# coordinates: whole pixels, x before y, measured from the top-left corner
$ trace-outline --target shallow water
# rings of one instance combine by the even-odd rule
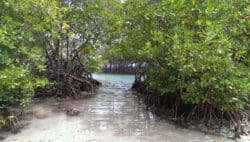
[[[94,78],[103,82],[107,81],[109,82],[116,83],[128,83],[132,84],[134,81],[135,77],[134,75],[124,74],[93,74],[93,78]],[[122,85],[124,84],[120,84]]]
[[[63,107],[76,108],[80,110],[80,115],[73,117],[67,116],[64,112],[56,111],[54,105],[58,105],[58,103],[49,100],[41,103],[33,103],[30,108],[32,112],[31,115],[26,118],[26,122],[30,123],[21,132],[16,134],[6,133],[2,133],[3,142],[81,142],[202,142],[216,142],[231,141],[222,137],[209,135],[196,131],[179,128],[156,116],[147,109],[143,102],[138,99],[130,89],[134,77],[127,75],[110,75],[93,75],[96,79],[100,80],[103,84],[99,89],[96,96],[82,100],[65,102],[59,104],[59,106]]]

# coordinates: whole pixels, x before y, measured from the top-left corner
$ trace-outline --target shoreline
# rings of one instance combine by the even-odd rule
[[[245,110],[240,113],[242,115],[244,114],[243,118],[244,120],[242,121],[244,129],[243,133],[239,134],[239,137],[235,135],[237,135],[233,126],[232,126],[228,120],[223,119],[218,121],[219,120],[211,119],[212,123],[208,126],[205,121],[200,118],[198,119],[190,120],[186,120],[186,117],[182,116],[175,116],[172,111],[171,108],[166,107],[163,103],[157,101],[160,100],[165,100],[167,97],[160,95],[156,95],[160,93],[158,92],[148,91],[144,88],[148,88],[142,83],[135,83],[134,81],[132,88],[133,90],[137,92],[140,99],[143,99],[144,103],[155,112],[156,115],[163,118],[172,123],[178,127],[186,128],[192,130],[199,131],[204,133],[213,135],[226,137],[230,139],[236,140],[240,137],[249,137],[250,140],[250,110]]]

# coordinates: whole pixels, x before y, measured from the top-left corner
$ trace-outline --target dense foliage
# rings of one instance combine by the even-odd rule
[[[34,74],[43,70],[44,58],[39,47],[36,42],[35,37],[32,31],[26,23],[26,17],[30,12],[28,4],[29,1],[18,2],[11,0],[4,0],[0,2],[0,61],[0,126],[5,122],[1,114],[3,110],[7,110],[10,106],[14,105],[19,104],[23,106],[27,105],[31,100],[34,93],[34,89],[37,87],[41,87],[47,84],[47,80],[41,76]]]
[[[91,72],[97,71],[100,63],[101,63],[100,56],[97,56],[97,50],[105,40],[104,32],[106,27],[104,21],[106,17],[111,11],[112,3],[117,3],[117,1],[110,2],[105,0],[54,0],[50,1],[32,0],[24,0],[20,1],[12,0],[2,0],[0,3],[0,89],[0,127],[3,122],[1,117],[12,105],[19,105],[26,106],[32,99],[36,89],[36,94],[59,95],[79,95],[81,89],[91,89],[93,92],[93,87],[92,83],[98,83],[91,80]]]
[[[180,98],[182,102],[196,106],[207,104],[216,110],[225,111],[233,111],[243,109],[248,105],[250,94],[250,78],[249,17],[249,4],[247,0],[232,1],[192,0],[126,0],[123,4],[118,0],[53,0],[49,1],[33,0],[1,0],[0,6],[0,112],[6,109],[15,104],[27,105],[31,100],[36,88],[47,87],[45,90],[53,89],[52,94],[59,95],[63,93],[77,95],[86,84],[90,85],[91,72],[96,71],[100,68],[100,64],[106,61],[114,64],[138,65],[139,69],[142,65],[144,72],[138,69],[138,73],[144,73],[146,78],[145,82],[150,89],[159,92],[162,96],[175,95]],[[0,125],[3,123],[0,113]],[[48,87],[49,81],[53,86]]]
[[[34,35],[29,27],[25,24],[26,20],[26,15],[28,14],[29,10],[25,2],[16,2],[11,0],[9,1],[1,1],[0,4],[0,62],[0,110],[9,108],[8,107],[12,104],[20,103],[23,106],[30,102],[32,96],[34,92],[34,88],[40,86],[44,86],[47,81],[35,75],[34,72],[40,72],[43,68],[44,58],[41,53],[41,49],[38,47],[34,38]]]
[[[139,61],[148,65],[147,76],[147,82],[150,87],[159,91],[164,95],[172,94],[176,93],[181,96],[183,102],[195,104],[209,104],[214,107],[221,110],[233,110],[242,109],[249,103],[250,73],[249,66],[250,61],[249,34],[249,8],[246,1],[205,1],[167,0],[163,1],[137,0],[128,0],[123,4],[122,23],[123,23],[122,30],[118,28],[118,30],[123,31],[117,46],[108,51],[112,53],[118,54],[122,57]]]

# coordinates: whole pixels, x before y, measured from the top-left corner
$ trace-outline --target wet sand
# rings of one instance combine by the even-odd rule
[[[5,142],[217,142],[234,141],[223,137],[211,135],[207,135],[201,132],[177,127],[154,115],[151,111],[147,109],[144,103],[138,99],[136,95],[130,90],[131,82],[124,82],[118,81],[112,82],[103,81],[103,86],[100,87],[95,96],[85,99],[73,101],[74,100],[59,102],[55,100],[44,100],[41,102],[33,102],[30,107],[26,109],[31,112],[30,114],[25,116],[23,121],[29,124],[22,129],[20,133],[14,134],[9,132],[1,133],[2,141]],[[81,113],[77,116],[67,116],[64,110],[70,108],[77,108]],[[247,141],[247,138],[243,138],[239,141]]]

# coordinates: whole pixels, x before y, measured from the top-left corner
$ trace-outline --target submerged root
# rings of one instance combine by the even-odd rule
[[[10,116],[8,116],[8,124],[11,129],[11,130],[13,133],[17,133],[20,129],[22,125],[21,124],[19,120],[16,116],[12,115]]]
[[[2,121],[4,122],[1,128],[4,130],[9,131],[13,132],[11,133],[15,133],[19,132],[19,131],[23,126],[18,117],[21,115],[22,115],[22,113],[18,114],[19,113],[10,113],[7,111],[3,114]]]
[[[228,111],[224,111],[217,108],[205,102],[204,103],[194,104],[183,102],[179,93],[174,94],[162,95],[159,93],[151,91],[145,91],[145,84],[140,83],[138,84],[134,84],[132,88],[141,93],[144,99],[147,104],[153,107],[157,110],[165,110],[163,112],[168,112],[167,114],[171,119],[177,123],[183,123],[179,121],[192,122],[198,122],[202,124],[206,127],[206,131],[213,129],[218,129],[218,127],[227,127],[228,129],[233,131],[234,135],[232,138],[239,138],[243,134],[248,134],[248,126],[245,125],[249,125],[249,115],[242,111],[234,111],[232,110]]]

